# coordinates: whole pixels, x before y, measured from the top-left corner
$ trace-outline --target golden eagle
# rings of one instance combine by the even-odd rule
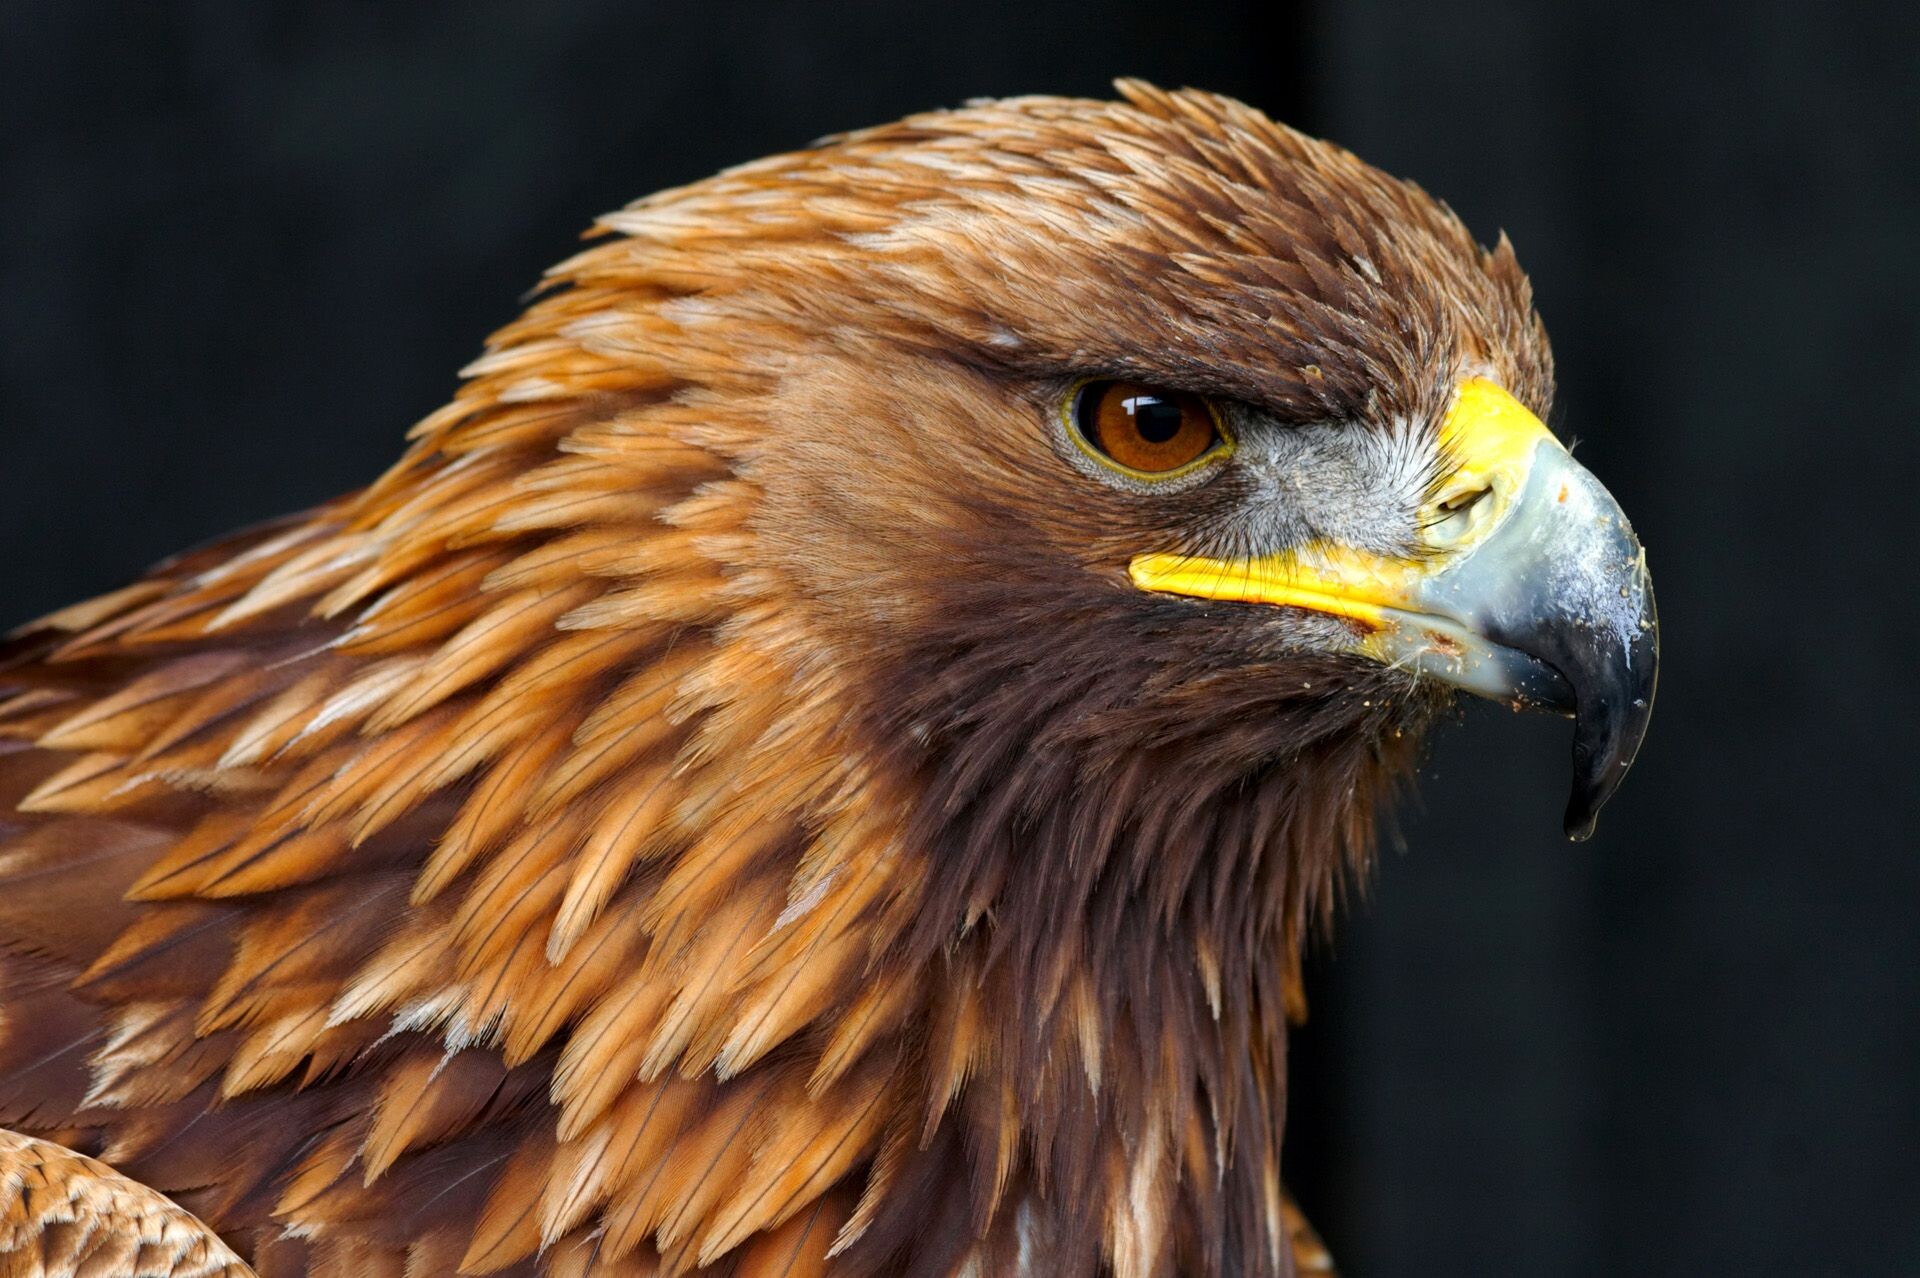
[[[1657,634],[1643,555],[1617,505],[1547,432],[1552,358],[1508,244],[1486,250],[1424,192],[1226,98],[1123,81],[1118,103],[1033,97],[917,116],[731,170],[608,215],[371,487],[167,563],[133,585],[31,624],[0,649],[0,1125],[0,1273],[313,1275],[1259,1276],[1322,1264],[1279,1184],[1285,1038],[1302,938],[1368,856],[1376,817],[1456,689],[1575,715],[1572,833],[1584,833],[1633,758],[1653,699]]]

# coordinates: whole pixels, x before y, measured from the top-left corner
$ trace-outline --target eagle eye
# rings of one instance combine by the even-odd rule
[[[1230,445],[1214,406],[1202,396],[1121,380],[1096,380],[1079,385],[1068,399],[1068,412],[1076,442],[1103,464],[1136,478],[1162,479],[1185,473]]]

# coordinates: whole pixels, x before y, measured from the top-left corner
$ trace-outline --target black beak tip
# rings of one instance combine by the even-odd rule
[[[1584,842],[1591,838],[1597,826],[1598,808],[1584,795],[1576,792],[1569,800],[1564,819],[1564,830],[1567,838],[1573,842]]]
[[[1574,778],[1563,820],[1564,833],[1570,841],[1583,842],[1591,838],[1596,828],[1599,812],[1610,799],[1625,776],[1644,730],[1645,716],[1640,716],[1636,731],[1623,732],[1618,725],[1610,732],[1603,728],[1599,736],[1610,748],[1594,748],[1598,743],[1587,740],[1590,725],[1584,712],[1577,725],[1574,752]],[[1603,713],[1602,719],[1614,718]]]
[[[1641,641],[1630,647],[1631,662],[1611,670],[1612,679],[1580,679],[1573,751],[1573,784],[1564,816],[1564,830],[1570,841],[1583,842],[1594,834],[1599,812],[1626,778],[1648,729],[1657,686],[1657,629],[1649,625]]]

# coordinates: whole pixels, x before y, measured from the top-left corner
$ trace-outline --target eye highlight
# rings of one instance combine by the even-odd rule
[[[1067,413],[1076,443],[1105,465],[1136,478],[1163,479],[1186,473],[1232,445],[1213,406],[1202,396],[1121,380],[1098,380],[1081,384],[1068,399]]]

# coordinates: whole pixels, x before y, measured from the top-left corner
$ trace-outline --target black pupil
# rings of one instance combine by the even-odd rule
[[[1141,437],[1151,444],[1163,444],[1174,438],[1180,430],[1184,415],[1177,403],[1155,396],[1143,395],[1128,398],[1124,402],[1125,409],[1131,416]]]

